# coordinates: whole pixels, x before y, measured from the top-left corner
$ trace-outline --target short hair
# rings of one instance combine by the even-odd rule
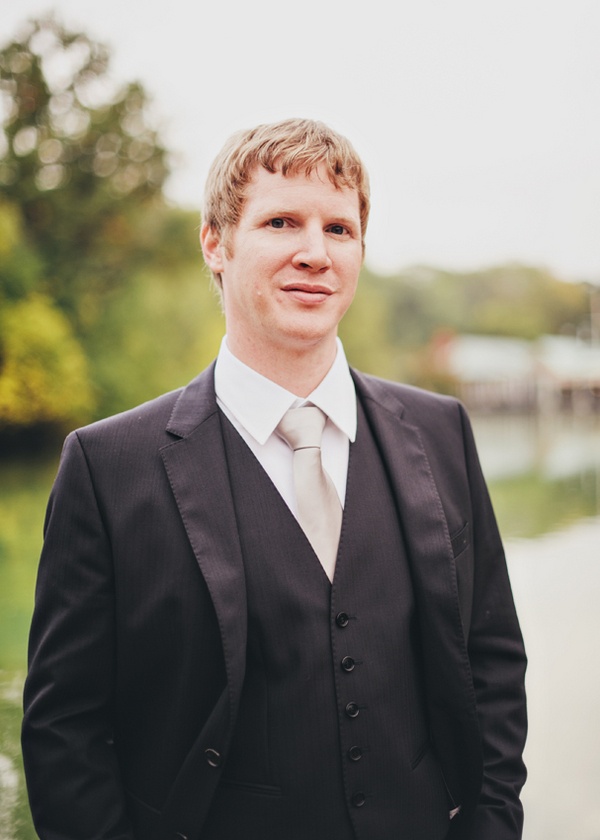
[[[331,181],[336,187],[354,189],[358,194],[363,249],[370,207],[368,174],[360,158],[348,140],[321,122],[307,119],[289,119],[275,123],[260,125],[252,129],[240,131],[229,138],[211,166],[206,181],[201,220],[226,240],[228,229],[236,226],[241,216],[245,199],[245,190],[256,167],[260,166],[272,173],[280,171],[282,175],[311,174],[319,165],[324,165]]]

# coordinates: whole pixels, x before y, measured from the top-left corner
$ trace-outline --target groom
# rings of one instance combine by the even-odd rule
[[[239,133],[227,143],[208,174],[201,235],[204,257],[221,292],[227,331],[216,362],[185,388],[69,435],[49,504],[30,643],[30,669],[26,685],[23,748],[33,818],[41,840],[441,840],[519,840],[523,824],[519,793],[525,778],[522,753],[526,730],[524,687],[525,658],[501,543],[464,409],[454,400],[360,374],[348,367],[336,330],[356,291],[369,210],[368,181],[364,166],[347,140],[319,122],[289,120]]]

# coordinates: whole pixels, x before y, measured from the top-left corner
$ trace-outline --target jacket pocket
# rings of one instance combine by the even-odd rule
[[[455,560],[470,546],[470,527],[467,521],[455,534],[451,536],[452,549]]]
[[[469,523],[467,522],[451,537],[451,541],[453,553],[461,619],[465,639],[468,643],[471,621],[473,589],[474,564]]]
[[[281,796],[281,788],[278,786],[228,779],[224,777],[221,780],[221,787],[232,790],[265,796]]]

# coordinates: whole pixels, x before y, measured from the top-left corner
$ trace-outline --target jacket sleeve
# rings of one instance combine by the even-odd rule
[[[29,648],[29,672],[25,684],[22,744],[26,776],[34,824],[41,840],[134,840],[126,815],[118,763],[114,748],[111,714],[115,670],[114,593],[110,544],[95,495],[93,481],[77,432],[67,439],[48,506]]]
[[[527,777],[522,757],[527,729],[527,720],[524,682],[526,658],[510,585],[501,539],[477,455],[469,421],[461,408],[473,511],[473,539],[474,555],[472,608],[468,648],[482,742],[483,760],[483,782],[480,798],[471,825],[469,840],[519,840],[522,835],[523,816],[519,793]]]

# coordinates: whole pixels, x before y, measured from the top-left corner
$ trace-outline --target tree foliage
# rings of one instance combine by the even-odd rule
[[[19,206],[30,242],[43,262],[46,291],[60,307],[79,316],[81,301],[100,295],[119,282],[124,262],[130,264],[136,252],[143,254],[145,244],[137,222],[151,198],[159,197],[168,170],[166,153],[149,118],[148,100],[142,87],[137,82],[117,87],[110,77],[108,50],[82,33],[70,33],[52,17],[29,24],[18,38],[7,45],[0,54],[0,87],[3,117],[0,141],[0,182],[5,199]]]
[[[61,430],[128,405],[126,394],[144,398],[173,385],[178,364],[187,375],[192,367],[191,352],[198,349],[198,340],[169,363],[157,359],[161,330],[174,336],[189,335],[189,323],[194,314],[199,325],[205,316],[194,307],[203,306],[216,323],[218,306],[192,287],[201,284],[197,216],[168,206],[161,191],[168,172],[168,155],[152,122],[148,98],[139,82],[117,85],[112,78],[108,50],[82,33],[70,33],[53,16],[27,24],[19,35],[0,51],[0,427],[10,430],[51,425]],[[144,321],[161,289],[176,293],[163,315],[174,320],[166,331],[155,313],[150,327]],[[157,362],[151,373],[144,375],[143,354]]]
[[[18,301],[5,305],[0,314],[0,329],[3,336],[3,367],[0,379],[0,416],[7,424],[20,427],[36,424],[72,423],[86,419],[93,404],[87,360],[64,314],[46,297],[39,293],[33,293]]]

